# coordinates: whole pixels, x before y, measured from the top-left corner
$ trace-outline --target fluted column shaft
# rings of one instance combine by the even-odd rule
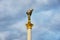
[[[32,33],[31,29],[27,29],[27,40],[32,40]]]

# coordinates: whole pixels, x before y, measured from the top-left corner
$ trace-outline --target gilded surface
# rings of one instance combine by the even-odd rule
[[[28,29],[32,29],[33,24],[31,22],[31,16],[33,9],[29,9],[26,13],[28,17],[28,23],[26,24],[27,28]]]

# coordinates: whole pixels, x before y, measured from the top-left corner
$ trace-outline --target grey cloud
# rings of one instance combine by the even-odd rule
[[[44,0],[46,1],[42,0],[38,1],[40,0],[32,0],[34,1],[30,0],[29,1],[25,0],[27,1],[21,0],[4,0],[6,1],[2,0],[0,4],[0,6],[1,10],[0,8],[1,17],[9,16],[10,15],[12,17],[17,17],[15,16],[23,17],[21,16],[22,14],[25,18],[25,14],[24,16],[26,10],[29,8],[32,8],[36,10],[36,11],[42,9],[40,10],[44,9],[42,10],[47,9],[52,8],[50,7],[56,5],[57,6],[59,1],[57,0],[52,0],[54,1],[48,0]],[[52,6],[52,4],[53,4],[53,5]]]
[[[34,15],[32,15],[32,20],[35,23],[34,29],[33,29],[33,40],[37,40],[37,39],[39,40],[40,39],[40,40],[59,40],[60,39],[60,34],[59,34],[60,33],[60,9],[48,10],[48,11],[37,12],[37,14],[36,13]],[[58,35],[59,35],[59,36]]]
[[[53,0],[53,1],[49,0],[48,1],[46,0],[45,2],[44,0],[30,0],[28,1],[27,0],[25,1],[25,0],[2,0],[0,1],[0,7],[1,9],[0,9],[0,13],[1,15],[0,15],[0,21],[1,23],[0,23],[0,27],[1,29],[0,30],[1,33],[3,31],[4,32],[4,31],[9,31],[9,34],[8,37],[6,38],[6,40],[15,40],[16,39],[19,40],[20,39],[20,40],[25,40],[26,37],[25,31],[24,31],[26,29],[22,28],[23,27],[23,23],[26,21],[24,19],[25,19],[26,15],[25,13],[28,8],[33,8],[34,9],[34,12],[35,14],[32,15],[33,18],[32,20],[34,20],[34,22],[36,23],[37,27],[33,30],[35,33],[33,33],[33,40],[37,40],[38,39],[39,40],[41,38],[41,40],[44,40],[44,39],[46,40],[46,39],[51,39],[52,40],[52,39],[55,40],[54,38],[56,38],[55,36],[57,35],[55,35],[51,33],[50,35],[50,31],[57,30],[59,28],[60,25],[59,24],[58,22],[60,22],[59,20],[59,18],[56,19],[52,19],[52,16],[54,18],[55,17],[55,15],[58,16],[58,15],[54,14],[55,11],[53,12],[53,11],[49,11],[49,10],[54,8],[54,6],[57,6],[55,8],[59,6],[59,3],[58,3],[59,1],[58,0]],[[58,24],[58,28],[55,27],[55,28],[50,26],[53,26],[57,24],[54,24],[54,25],[51,24],[53,20],[54,21],[54,23],[56,23],[56,21],[55,20],[57,20],[58,22],[57,23]],[[43,30],[43,28],[47,28],[47,29],[50,27],[50,29],[48,30],[48,31],[45,29],[45,31]],[[59,38],[60,36],[57,36],[58,37],[57,40],[59,40]],[[42,11],[43,13],[41,13],[41,10],[44,10],[44,11]],[[47,37],[51,37],[51,38],[47,38]],[[41,27],[42,27],[42,29],[40,30]],[[21,20],[22,18],[23,20]],[[17,22],[19,22],[18,24]],[[50,23],[51,25],[49,25]],[[47,10],[48,10],[48,13]],[[22,27],[21,24],[22,24]],[[20,30],[19,30],[20,27]],[[22,32],[19,31],[22,31]],[[50,14],[50,13],[52,13]],[[39,18],[41,18],[39,19]],[[51,23],[50,22],[51,21]],[[19,26],[17,27],[17,26]],[[39,29],[37,30],[37,29]],[[16,31],[16,30],[18,30]],[[49,31],[49,30],[51,30]],[[42,31],[40,32],[40,31]],[[20,34],[20,33],[22,33]],[[40,33],[42,33],[40,34]],[[46,33],[44,34],[44,33]],[[37,35],[37,34],[39,34]],[[41,36],[43,36],[41,37]],[[46,36],[48,36],[46,37]],[[41,2],[41,3],[40,2]],[[51,4],[50,3],[51,3]],[[39,11],[40,11],[40,12]],[[37,12],[38,12],[38,13]],[[37,13],[37,14],[36,13]],[[51,19],[52,19],[52,20]],[[39,24],[38,24],[39,23]],[[54,28],[54,29],[53,29]],[[22,29],[22,30],[21,29]],[[24,30],[23,29],[24,29]],[[52,29],[52,30],[51,29]],[[38,31],[38,32],[37,31]],[[54,32],[55,33],[55,32]],[[7,34],[7,33],[6,33]],[[51,36],[50,36],[51,35]],[[36,37],[37,37],[37,38]],[[36,39],[35,39],[36,38]],[[43,38],[44,38],[44,39]]]

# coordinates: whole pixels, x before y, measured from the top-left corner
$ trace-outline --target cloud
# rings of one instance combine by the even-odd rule
[[[59,19],[60,15],[59,9],[60,10],[58,7],[60,7],[59,3],[60,1],[58,0],[1,0],[0,3],[0,33],[1,35],[0,36],[1,40],[25,40],[26,38],[26,29],[25,24],[27,21],[26,14],[25,14],[27,9],[32,8],[34,9],[34,11],[32,15],[32,22],[34,25],[32,32],[33,31],[32,35],[33,33],[33,40],[38,40],[36,39],[41,40],[59,40],[60,34],[59,36],[59,31],[60,27],[59,29],[60,24],[59,26],[60,22],[60,17]],[[57,34],[56,32],[57,30]],[[7,31],[9,32],[6,32]]]
[[[7,31],[5,32],[0,32],[0,40],[4,40],[9,36],[9,32]]]
[[[58,40],[59,38],[60,35],[59,34],[60,32],[59,33],[60,29],[59,31],[60,27],[60,10],[59,12],[60,9],[51,9],[53,10],[44,11],[35,13],[35,15],[33,12],[32,18],[32,22],[34,22],[35,26],[33,28],[33,40],[38,40],[36,39],[40,40],[38,39],[43,40]],[[58,36],[58,35],[59,35],[59,36]]]
[[[37,11],[40,9],[41,10],[45,10],[43,9],[47,10],[45,9],[50,9],[52,5],[52,8],[55,4],[55,6],[60,5],[58,3],[60,2],[57,0],[52,0],[54,1],[50,0],[32,0],[34,1],[30,0],[25,0],[27,1],[21,0],[1,0],[0,3],[0,12],[1,16],[0,14],[1,17],[0,18],[5,18],[7,16],[8,18],[8,16],[12,17],[16,17],[15,18],[19,16],[20,18],[24,16],[26,15],[24,15],[26,11],[28,8],[32,8]],[[21,17],[21,15],[22,15],[22,16]]]

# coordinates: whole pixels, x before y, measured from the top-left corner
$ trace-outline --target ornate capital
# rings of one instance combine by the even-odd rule
[[[33,24],[29,22],[26,24],[27,28],[28,29],[32,29]]]

